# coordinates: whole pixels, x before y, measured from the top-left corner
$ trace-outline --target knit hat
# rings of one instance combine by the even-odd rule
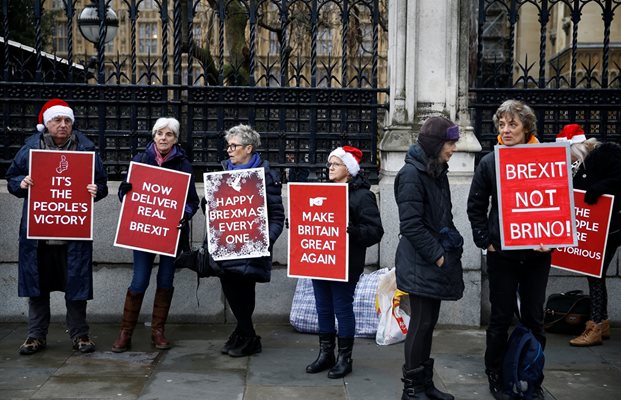
[[[350,175],[352,176],[356,176],[360,170],[360,166],[359,164],[362,158],[362,151],[357,148],[349,146],[342,146],[344,147],[339,147],[332,151],[328,157],[328,161],[333,155],[341,159],[347,168]]]
[[[447,118],[440,116],[436,116],[426,119],[422,126],[417,141],[420,146],[429,157],[436,157],[439,153],[444,143],[448,141],[455,141],[459,140],[459,127]]]
[[[40,111],[38,118],[37,130],[40,132],[44,132],[46,126],[49,121],[59,116],[67,117],[71,119],[72,122],[74,122],[74,115],[73,111],[66,102],[60,99],[56,98],[48,101],[44,104]]]
[[[569,124],[564,126],[562,130],[556,137],[556,142],[568,142],[571,144],[583,143],[582,142],[586,141],[586,136],[581,126],[577,124]]]

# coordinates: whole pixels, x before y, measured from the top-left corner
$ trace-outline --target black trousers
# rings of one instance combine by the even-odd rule
[[[606,245],[606,251],[604,261],[604,266],[603,273],[601,278],[591,277],[587,277],[589,285],[589,292],[592,303],[592,307],[591,318],[594,322],[599,323],[604,320],[608,320],[608,300],[606,284],[606,274],[609,266],[615,254],[617,249],[621,244],[621,231],[617,231],[608,235],[608,239]]]
[[[489,298],[491,305],[491,316],[486,337],[485,365],[488,370],[500,372],[508,337],[508,332],[517,308],[517,293],[519,293],[521,323],[530,329],[541,344],[545,348],[544,319],[544,308],[548,276],[550,271],[551,253],[543,253],[538,257],[522,260],[507,257],[501,253],[487,251],[487,268],[489,280]]]
[[[237,321],[236,332],[242,336],[248,337],[256,335],[253,325],[252,317],[255,307],[255,291],[256,281],[240,276],[225,276],[220,277],[223,292],[230,307]]]
[[[405,368],[409,370],[419,367],[422,363],[430,358],[430,355],[432,343],[433,331],[437,323],[439,315],[441,300],[418,296],[411,294],[409,296],[410,300],[411,316],[404,346],[405,360]]]

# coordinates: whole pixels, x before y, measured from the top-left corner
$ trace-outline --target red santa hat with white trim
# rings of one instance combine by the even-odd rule
[[[59,116],[71,118],[72,124],[74,121],[74,115],[73,111],[65,101],[61,99],[55,98],[47,101],[43,106],[40,111],[38,118],[37,130],[40,132],[44,132],[46,126],[49,121]]]
[[[344,146],[334,149],[329,155],[328,160],[333,156],[339,157],[343,162],[347,168],[350,175],[352,176],[356,176],[360,170],[360,162],[362,158],[362,152],[360,149],[350,146]]]
[[[570,144],[574,144],[581,143],[587,140],[585,133],[581,126],[577,124],[569,124],[564,126],[562,130],[556,137],[556,142],[569,142]]]

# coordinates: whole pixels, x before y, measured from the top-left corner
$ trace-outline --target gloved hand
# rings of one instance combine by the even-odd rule
[[[177,227],[177,229],[181,229],[189,223],[190,219],[191,219],[187,213],[184,213],[184,215],[180,221]]]
[[[360,231],[359,227],[354,225],[348,224],[347,228],[347,232],[350,236],[355,237],[359,237],[360,235]]]
[[[132,190],[132,183],[125,181],[123,181],[119,186],[118,194],[119,200],[121,200],[122,201],[124,196],[129,192]]]
[[[598,191],[594,190],[587,190],[585,194],[584,199],[585,203],[592,205],[597,203],[598,199],[598,198],[603,194]]]
[[[200,207],[203,212],[204,215],[206,211],[206,202],[207,204],[206,198],[203,197],[201,200],[200,205]]]

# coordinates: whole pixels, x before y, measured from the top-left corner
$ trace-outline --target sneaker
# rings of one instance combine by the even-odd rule
[[[95,351],[95,344],[88,335],[83,335],[73,339],[73,349],[81,352],[82,353],[90,353]]]
[[[46,339],[39,339],[31,337],[28,337],[24,343],[20,346],[19,350],[19,354],[24,355],[30,355],[35,353],[46,348]]]
[[[261,340],[260,342],[261,336],[256,336],[244,337],[240,336],[236,346],[228,350],[228,355],[232,357],[238,357],[249,356],[253,354],[260,353],[262,350]]]
[[[234,331],[229,337],[223,346],[220,351],[223,354],[228,354],[231,349],[236,347],[240,337],[236,331]]]

